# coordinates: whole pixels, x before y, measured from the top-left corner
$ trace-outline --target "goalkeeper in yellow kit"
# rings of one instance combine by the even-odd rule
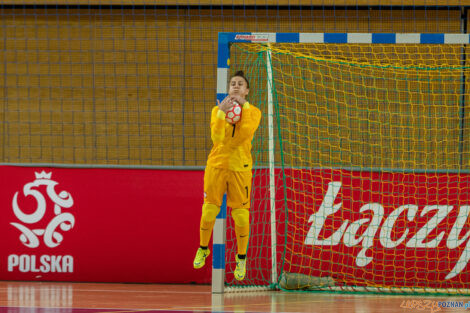
[[[237,243],[236,268],[233,274],[237,280],[243,280],[246,272],[246,255],[249,236],[249,214],[252,172],[251,142],[261,119],[261,111],[244,99],[249,94],[249,83],[242,71],[238,71],[230,78],[228,96],[212,109],[210,129],[213,147],[209,155],[204,175],[204,201],[200,223],[200,246],[197,251],[193,264],[196,269],[204,266],[205,260],[210,253],[208,246],[216,218],[220,210],[224,193],[227,193],[227,206],[231,208],[231,215],[234,220]],[[225,119],[226,112],[232,108],[235,101],[242,106],[241,120],[235,124],[228,123]]]

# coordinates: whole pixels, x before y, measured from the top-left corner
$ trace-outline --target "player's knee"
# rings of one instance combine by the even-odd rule
[[[204,203],[202,209],[202,219],[207,222],[210,222],[215,220],[221,208],[216,205],[208,203]]]
[[[232,209],[231,214],[236,226],[243,227],[249,225],[249,211],[246,209]]]

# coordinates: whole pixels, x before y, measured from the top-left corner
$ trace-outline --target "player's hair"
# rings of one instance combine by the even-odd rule
[[[241,77],[246,81],[248,89],[250,88],[249,82],[247,78],[245,76],[244,72],[240,70],[238,71],[234,74],[234,75],[230,77],[230,81],[233,77]]]

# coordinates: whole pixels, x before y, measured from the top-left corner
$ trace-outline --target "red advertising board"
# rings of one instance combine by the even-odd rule
[[[209,283],[211,278],[211,262],[202,270],[193,270],[192,265],[194,254],[199,244],[199,223],[203,194],[203,171],[154,170],[134,169],[78,169],[1,166],[0,197],[1,204],[0,223],[0,280],[82,281],[95,282],[194,283]]]
[[[83,281],[98,282],[209,283],[211,278],[211,258],[202,270],[193,270],[192,262],[198,243],[198,230],[203,191],[203,171],[124,169],[85,169],[41,168],[2,166],[0,187],[0,280]],[[280,181],[281,173],[277,172],[276,189],[278,261],[284,271],[331,277],[339,284],[362,286],[366,285],[396,287],[469,288],[470,232],[470,174],[365,172],[341,170],[307,170],[285,169],[285,181]],[[253,184],[250,244],[249,253],[257,256],[249,258],[248,278],[261,279],[270,275],[269,193],[265,170],[256,172]],[[226,269],[229,274],[234,270],[230,266]],[[233,223],[228,213],[228,225]],[[232,241],[227,245],[234,251]],[[228,259],[235,258],[229,251]]]
[[[468,217],[470,210],[470,174],[382,172],[334,170],[286,170],[286,199],[288,215],[284,270],[291,272],[299,272],[315,276],[330,276],[340,285],[404,287],[457,288],[470,288],[468,265],[470,258],[470,230]]]

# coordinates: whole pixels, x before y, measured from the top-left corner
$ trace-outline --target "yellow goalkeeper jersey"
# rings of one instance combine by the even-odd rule
[[[259,125],[261,117],[261,111],[247,101],[243,106],[241,120],[237,123],[233,125],[225,121],[225,113],[216,106],[212,109],[211,120],[211,138],[213,142],[213,147],[208,158],[207,165],[217,168],[223,168],[235,171],[251,171],[252,167],[252,157],[251,155],[252,141],[254,134]]]

